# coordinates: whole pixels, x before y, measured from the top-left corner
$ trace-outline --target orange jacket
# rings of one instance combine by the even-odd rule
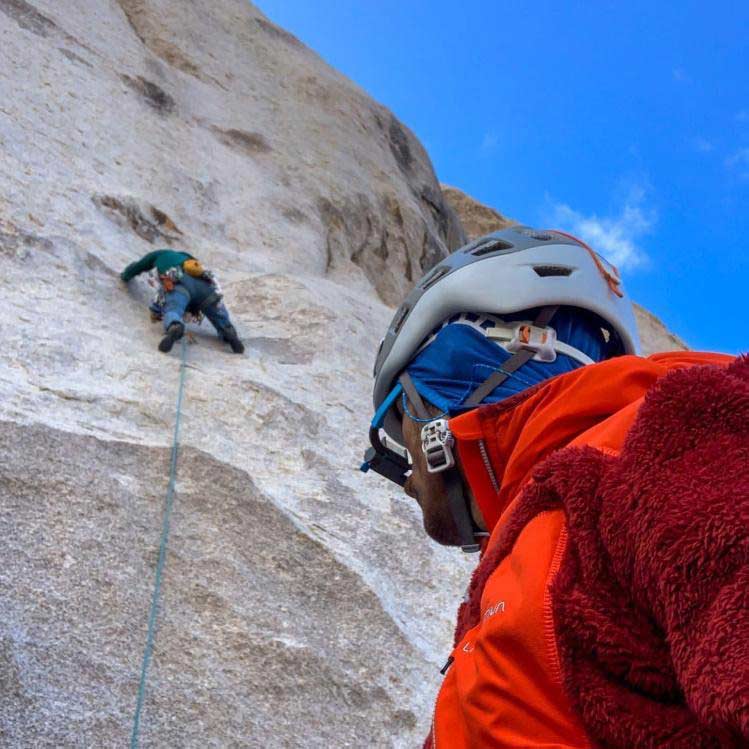
[[[674,370],[695,372],[695,365],[721,365],[697,369],[723,372],[734,359],[723,355],[680,352],[642,358],[627,356],[586,367],[556,378],[504,402],[472,411],[450,420],[464,473],[492,534],[469,590],[470,599],[461,606],[455,647],[437,699],[428,746],[447,749],[539,747],[561,749],[597,746],[732,746],[733,727],[705,732],[685,706],[683,696],[670,695],[673,706],[664,704],[660,713],[661,681],[652,687],[656,713],[640,728],[635,717],[627,717],[628,699],[638,701],[650,683],[626,671],[638,658],[628,653],[633,644],[617,631],[613,608],[636,606],[636,595],[624,584],[612,592],[608,579],[626,576],[607,567],[607,528],[596,515],[624,505],[624,498],[598,507],[600,487],[605,483],[604,470],[620,469],[617,461],[647,393]],[[646,633],[641,636],[651,650],[642,656],[647,668],[664,671],[663,684],[669,682],[671,663],[660,663],[665,638],[659,629],[651,644]],[[630,693],[608,683],[608,674],[621,666]],[[620,713],[608,726],[608,717],[595,710],[609,699]],[[557,460],[556,467],[530,481],[538,465]],[[613,494],[629,481],[621,476],[611,479]],[[633,622],[631,630],[650,626],[647,616]],[[671,733],[683,742],[657,743]],[[749,732],[749,698],[742,707]],[[585,661],[585,676],[570,664]],[[688,404],[692,385],[686,384],[683,396]],[[749,657],[738,668],[749,675]],[[594,448],[593,452],[560,449],[570,447]],[[644,715],[642,707],[632,706],[632,715]],[[646,461],[631,460],[632,465],[650,464]],[[740,447],[749,447],[745,434]]]

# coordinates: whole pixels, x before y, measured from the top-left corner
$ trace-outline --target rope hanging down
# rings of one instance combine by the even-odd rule
[[[165,565],[175,487],[181,415],[186,366],[186,340],[183,336],[181,343],[181,358],[178,395],[177,399],[173,440],[171,452],[170,473],[165,502],[158,560],[155,575],[155,581],[148,621],[146,644],[143,656],[137,699],[130,744],[131,749],[138,749],[139,735],[141,714],[144,702],[147,673],[153,650],[163,570]]]

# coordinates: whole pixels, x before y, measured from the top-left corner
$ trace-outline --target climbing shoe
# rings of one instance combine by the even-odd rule
[[[242,354],[245,350],[244,344],[240,340],[234,327],[230,325],[224,330],[223,335],[225,341],[230,345],[233,352],[237,354]]]
[[[175,342],[181,338],[182,338],[184,331],[184,325],[178,322],[173,322],[166,331],[166,335],[162,339],[158,345],[159,350],[164,353],[168,353],[172,348]]]

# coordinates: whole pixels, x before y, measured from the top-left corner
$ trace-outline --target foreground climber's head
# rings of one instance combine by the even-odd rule
[[[579,240],[562,232],[515,227],[480,238],[455,252],[429,271],[418,283],[396,313],[379,350],[375,366],[374,404],[376,412],[370,430],[371,447],[367,453],[363,470],[372,469],[405,487],[406,492],[421,504],[426,532],[440,543],[474,549],[482,529],[481,516],[460,475],[461,465],[454,454],[448,419],[480,405],[500,402],[555,376],[618,355],[637,352],[638,342],[631,304],[623,292],[617,270]]]

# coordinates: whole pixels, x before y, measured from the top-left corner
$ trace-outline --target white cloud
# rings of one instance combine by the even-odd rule
[[[695,149],[696,150],[701,153],[708,153],[713,151],[715,147],[713,143],[707,139],[699,136],[692,140],[692,144]]]
[[[674,80],[680,83],[687,83],[691,80],[686,72],[683,68],[677,67],[672,70],[672,73]]]
[[[585,215],[564,203],[553,203],[551,218],[555,225],[581,238],[621,270],[628,270],[648,264],[648,256],[639,244],[640,238],[651,230],[656,219],[654,210],[644,208],[644,191],[641,187],[632,190],[618,214],[614,216]]]
[[[726,159],[726,166],[737,171],[742,179],[749,179],[749,147],[745,147],[739,149]]]
[[[498,137],[496,133],[492,131],[487,131],[484,135],[480,147],[482,152],[487,153],[493,151],[497,148],[498,144]]]

